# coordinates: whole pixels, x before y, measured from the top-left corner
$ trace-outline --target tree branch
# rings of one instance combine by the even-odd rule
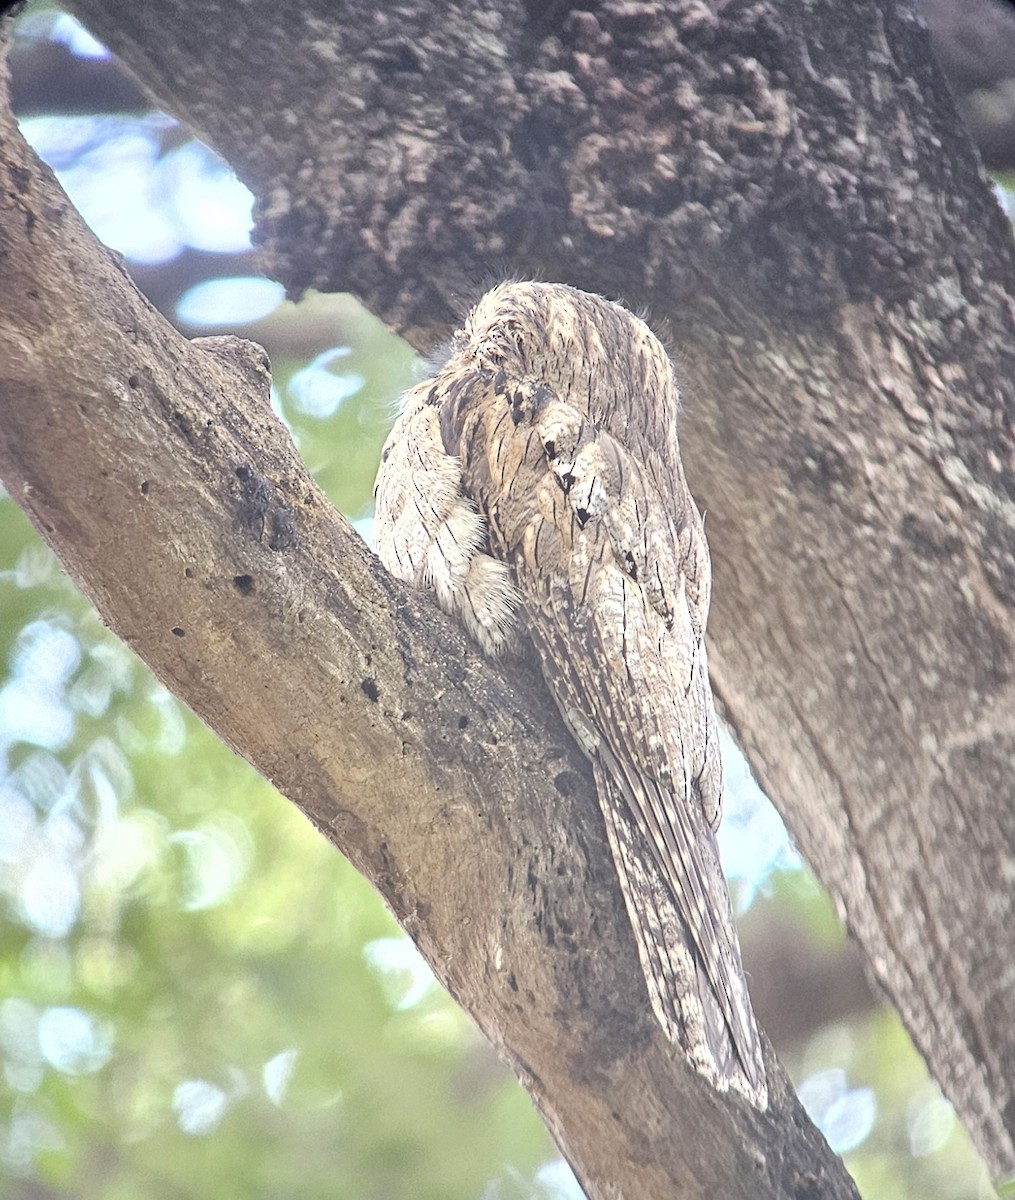
[[[537,678],[519,669],[496,673],[427,600],[392,581],[316,487],[269,406],[267,364],[259,347],[226,337],[187,343],[157,314],[86,230],[49,173],[27,150],[6,107],[0,117],[0,395],[0,471],[9,489],[111,626],[173,691],[292,800],[375,883],[441,978],[520,1074],[591,1197],[624,1196],[855,1197],[845,1170],[807,1119],[773,1055],[767,1054],[772,1105],[763,1116],[732,1097],[725,1103],[669,1049],[650,1010],[586,765]]]

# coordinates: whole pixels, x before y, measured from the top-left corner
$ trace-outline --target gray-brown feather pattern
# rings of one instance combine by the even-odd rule
[[[407,405],[415,431],[439,428],[445,480],[451,462],[458,481],[458,521],[481,519],[485,537],[475,538],[467,553],[506,568],[517,594],[504,608],[499,641],[483,638],[498,622],[488,618],[477,636],[494,652],[514,636],[531,636],[557,704],[594,765],[598,793],[654,1009],[670,1038],[719,1089],[733,1087],[762,1108],[766,1103],[764,1065],[713,835],[721,807],[721,767],[703,637],[709,603],[710,571],[702,523],[684,482],[676,435],[678,396],[670,360],[644,323],[619,306],[560,285],[507,284],[487,294],[472,313],[436,377],[411,393]],[[378,481],[378,545],[387,566],[407,579],[405,494],[425,495],[430,484],[418,474],[410,486],[382,466]],[[476,577],[476,563],[453,563],[448,578]],[[470,621],[463,602],[446,591],[441,603]],[[395,462],[429,462],[441,456],[431,448]],[[395,428],[389,447],[412,432]],[[523,629],[512,633],[515,606]]]

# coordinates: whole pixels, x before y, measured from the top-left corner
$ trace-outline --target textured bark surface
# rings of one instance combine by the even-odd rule
[[[693,386],[682,438],[692,488],[707,510],[716,577],[710,633],[714,682],[757,773],[845,914],[870,964],[995,1172],[1015,1171],[1015,923],[1011,916],[1015,826],[1010,800],[1015,769],[1015,320],[1015,270],[1010,235],[932,64],[926,35],[906,9],[887,3],[606,0],[590,5],[406,1],[394,9],[358,0],[280,9],[264,0],[204,6],[77,0],[76,9],[168,107],[206,135],[254,189],[269,268],[289,286],[350,290],[420,345],[444,327],[486,272],[502,267],[621,295],[669,324]]]
[[[228,337],[187,342],[155,312],[91,235],[4,113],[0,120],[0,476],[109,624],[174,692],[291,799],[374,882],[442,979],[521,1076],[591,1197],[631,1197],[856,1197],[849,1177],[807,1118],[769,1048],[766,1053],[772,1103],[763,1115],[736,1098],[725,1103],[668,1045],[650,1010],[586,763],[537,678],[519,665],[501,677],[427,599],[391,578],[317,488],[269,404],[267,365],[260,347]]]

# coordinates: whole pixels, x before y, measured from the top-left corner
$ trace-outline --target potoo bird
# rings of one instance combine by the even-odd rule
[[[762,1109],[768,1104],[765,1070],[715,838],[722,800],[722,771],[704,641],[712,578],[703,524],[686,485],[677,440],[678,391],[670,358],[645,323],[617,304],[559,284],[511,283],[495,287],[475,306],[434,376],[412,389],[385,447],[375,489],[377,548],[384,565],[398,577],[432,592],[491,656],[531,639],[563,718],[592,763],[599,801],[655,1015],[669,1038],[719,1091],[733,1088]]]

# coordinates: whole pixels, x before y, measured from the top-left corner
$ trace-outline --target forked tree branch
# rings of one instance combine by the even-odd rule
[[[512,0],[346,0],[326,6],[239,0],[196,10],[188,1],[74,0],[74,7],[162,102],[207,137],[254,190],[266,262],[287,287],[352,291],[419,346],[449,321],[484,271],[500,267],[622,296],[669,324],[692,384],[681,442],[693,492],[708,512],[715,581],[710,629],[713,684],[759,778],[844,914],[876,981],[888,994],[996,1174],[1015,1171],[1015,923],[1010,919],[1015,837],[1010,800],[1015,776],[1015,264],[1011,236],[934,66],[927,37],[908,7],[890,0],[744,0],[603,0],[541,4]]]
[[[395,584],[314,484],[269,405],[267,364],[260,348],[231,338],[186,342],[156,313],[84,227],[51,176],[25,146],[6,107],[0,117],[0,475],[108,624],[169,688],[295,803],[374,882],[442,980],[519,1073],[591,1197],[843,1198],[857,1195],[844,1169],[809,1121],[769,1050],[770,1109],[763,1115],[735,1099],[724,1100],[670,1051],[651,1013],[586,767],[537,678],[518,669],[498,675],[426,599]]]

